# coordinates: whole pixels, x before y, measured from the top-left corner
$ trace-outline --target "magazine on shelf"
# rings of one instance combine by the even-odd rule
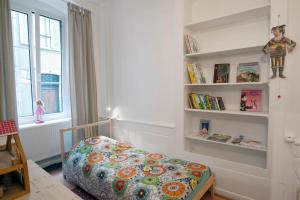
[[[213,134],[207,137],[207,141],[208,140],[219,142],[224,142],[224,143],[228,141],[231,137],[230,135],[218,134],[214,133],[216,134]]]
[[[230,64],[226,63],[224,64],[215,64],[214,73],[213,83],[227,83],[229,82],[229,78]]]
[[[206,83],[206,79],[203,73],[201,66],[198,64],[186,64],[189,77],[191,83],[194,84]]]
[[[236,81],[239,82],[259,82],[260,78],[260,67],[258,62],[253,62],[249,63],[240,63],[237,68],[237,76]]]
[[[261,104],[262,94],[262,90],[242,90],[241,93],[240,111],[258,112],[261,111]]]
[[[241,141],[240,144],[244,146],[249,147],[255,148],[262,149],[266,148],[266,145],[261,141],[249,139],[245,139]]]

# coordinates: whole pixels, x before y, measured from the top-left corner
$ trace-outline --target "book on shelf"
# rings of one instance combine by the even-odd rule
[[[216,97],[218,103],[219,109],[220,110],[225,110],[225,107],[222,97]]]
[[[185,34],[184,37],[186,50],[187,54],[197,53],[198,51],[198,47],[196,39],[188,34]]]
[[[262,90],[242,90],[241,93],[240,111],[258,112],[261,111],[261,104],[262,94]]]
[[[194,84],[206,83],[206,80],[203,73],[201,66],[198,64],[187,64],[186,67],[187,65],[187,70],[189,78],[191,83]]]
[[[259,82],[260,78],[260,67],[258,62],[251,62],[249,63],[240,63],[237,68],[237,73],[236,82]]]
[[[190,93],[188,96],[188,101],[190,108],[194,109],[213,110],[225,110],[225,109],[224,103],[222,97],[215,97],[207,95],[202,94]]]
[[[245,148],[249,148],[262,149],[260,150],[266,149],[266,146],[262,141],[250,139],[244,139],[244,137],[243,136],[235,137],[225,134],[216,134],[218,133],[210,134],[203,134],[200,132],[198,133],[196,133],[195,136],[203,139],[206,140],[224,143],[240,146],[247,147]]]
[[[224,142],[224,143],[231,139],[231,136],[230,135],[218,134],[214,133],[216,134],[209,135],[207,138],[207,140],[209,140],[219,142]]]
[[[193,93],[189,95],[191,104],[193,108],[197,109],[201,109],[200,104],[199,100],[200,102],[200,100],[198,95],[194,93]]]
[[[242,138],[238,137],[234,137],[233,139],[232,137],[231,143],[234,144],[240,144],[242,140]]]
[[[229,78],[230,64],[226,63],[224,64],[215,64],[214,70],[214,74],[213,83],[227,83],[229,82]]]
[[[266,146],[263,142],[258,140],[246,139],[247,140],[242,140],[240,144],[243,146],[255,148],[262,149],[266,148]]]

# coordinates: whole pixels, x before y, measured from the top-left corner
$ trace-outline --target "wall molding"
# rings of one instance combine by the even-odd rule
[[[165,128],[171,129],[175,129],[176,127],[176,125],[172,124],[168,124],[153,122],[142,121],[138,120],[126,119],[121,119],[113,118],[113,120],[118,121],[116,122],[135,124],[150,126]]]
[[[232,192],[231,192],[227,190],[221,189],[223,188],[216,187],[215,189],[217,194],[224,196],[228,198],[232,198],[242,200],[256,200],[251,198]]]

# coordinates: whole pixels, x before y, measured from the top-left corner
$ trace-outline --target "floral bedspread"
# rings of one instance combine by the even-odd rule
[[[107,137],[101,136],[96,138],[91,138],[74,145],[70,151],[65,156],[65,160],[63,164],[63,169],[64,175],[67,181],[74,183],[97,198],[103,200],[127,199],[128,200],[163,200],[192,199],[195,194],[204,184],[211,174],[210,169],[206,166],[201,164],[189,162],[183,160],[170,158],[164,155],[156,153],[151,153],[138,149],[127,144],[121,143]]]

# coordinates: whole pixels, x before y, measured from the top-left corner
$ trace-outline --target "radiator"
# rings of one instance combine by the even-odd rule
[[[25,126],[20,128],[20,136],[21,140],[27,159],[30,159],[34,161],[39,161],[47,159],[56,156],[60,154],[60,140],[59,129],[64,128],[71,127],[71,119],[66,119],[68,120],[58,121],[47,122],[44,124],[39,125]]]

